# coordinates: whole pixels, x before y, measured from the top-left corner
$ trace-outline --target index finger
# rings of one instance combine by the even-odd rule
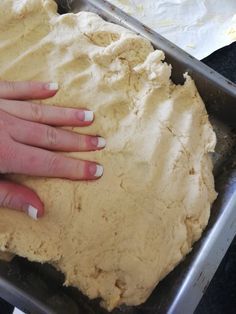
[[[58,84],[53,82],[49,83],[37,82],[31,82],[27,81],[23,82],[1,81],[0,82],[0,98],[4,99],[19,100],[42,99],[44,99],[52,97],[56,94],[59,88]]]

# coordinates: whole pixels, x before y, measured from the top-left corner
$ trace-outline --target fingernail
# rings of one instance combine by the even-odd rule
[[[91,164],[89,170],[90,170],[90,174],[95,177],[100,177],[102,176],[104,171],[103,166],[99,165],[97,165]]]
[[[103,166],[99,165],[96,166],[96,171],[94,176],[97,177],[101,177],[103,174],[103,170],[104,172]]]
[[[83,122],[90,122],[94,120],[94,115],[93,111],[88,111],[78,110],[76,113],[78,119]]]
[[[38,219],[37,214],[38,216],[38,209],[34,207],[31,205],[29,205],[28,210],[28,217],[29,215],[32,219],[36,220]]]
[[[51,90],[49,91],[54,91],[59,89],[59,87],[58,83],[54,82],[53,82],[46,84],[46,89]]]
[[[102,148],[106,146],[106,140],[102,137],[98,137],[98,141],[97,146],[98,148]]]
[[[106,146],[106,140],[104,138],[100,137],[91,137],[91,141],[92,145],[98,148],[102,148]]]
[[[82,121],[88,122],[93,121],[94,117],[94,115],[93,111],[84,111],[84,120]]]

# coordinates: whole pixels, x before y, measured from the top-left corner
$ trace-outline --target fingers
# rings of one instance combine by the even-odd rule
[[[91,111],[79,109],[68,108],[64,108],[53,106],[44,105],[36,104],[28,102],[7,100],[6,99],[0,99],[0,110],[2,110],[10,114],[25,120],[58,126],[86,126],[92,123],[94,119],[94,113]],[[1,98],[1,85],[0,87],[0,98]]]
[[[49,126],[37,123],[25,121],[20,120],[18,124],[14,124],[13,127],[9,126],[9,132],[12,137],[18,142],[29,145],[34,146],[45,148],[51,150],[55,150],[71,152],[82,151],[92,151],[104,148],[106,143],[104,138],[86,135],[82,135],[72,132]]]
[[[58,130],[51,127],[45,126],[44,133],[45,137],[42,137],[43,132],[42,125],[37,124],[21,120],[10,116],[6,113],[0,112],[0,137],[2,144],[0,147],[0,173],[15,173],[29,175],[51,177],[57,177],[66,178],[74,180],[93,180],[99,178],[103,173],[103,167],[95,163],[87,161],[83,161],[67,157],[62,155],[38,148],[33,147],[16,142],[13,138],[15,137],[21,140],[27,139],[29,143],[38,140],[41,145],[59,148],[67,148],[67,150],[74,150],[75,146],[83,149],[96,146],[104,146],[104,139],[87,136],[83,136],[75,137],[79,134],[75,134],[62,130]],[[36,130],[39,126],[36,136],[34,133],[34,124]],[[80,138],[82,145],[76,143],[76,141]],[[25,128],[27,124],[31,124],[33,126]],[[60,133],[52,134],[49,133],[55,131]],[[60,139],[60,134],[63,139],[61,143]]]
[[[27,120],[51,125],[66,126],[85,126],[91,124],[94,118],[94,115],[92,111],[68,108],[64,108],[37,104],[19,101],[19,100],[40,99],[51,97],[55,95],[58,89],[58,83],[25,82],[9,82],[5,81],[0,83],[0,109],[14,116]]]
[[[44,206],[43,204],[35,192],[26,187],[10,182],[0,181],[0,207],[12,209],[24,212],[32,218],[36,219],[43,216],[44,212]]]
[[[51,97],[55,95],[58,90],[58,85],[57,83],[53,83],[31,82],[17,82],[1,81],[0,84],[0,98],[13,100],[15,99],[20,100],[39,99],[43,99]]]
[[[2,165],[2,173],[12,173],[30,175],[35,176],[52,177],[65,178],[73,180],[95,180],[102,176],[103,172],[103,168],[101,165],[88,161],[79,160],[72,158],[66,157],[60,154],[29,146],[17,143],[12,140],[11,144],[6,146],[1,155],[0,158]]]

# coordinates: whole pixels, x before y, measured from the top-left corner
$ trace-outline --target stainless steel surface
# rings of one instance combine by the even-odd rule
[[[206,104],[213,126],[217,133],[218,141],[216,152],[213,157],[215,166],[214,170],[216,181],[216,186],[219,196],[212,209],[212,213],[209,224],[200,241],[194,245],[193,250],[179,266],[161,282],[147,301],[139,307],[122,307],[113,313],[146,314],[155,313],[192,314],[201,298],[233,238],[236,232],[236,138],[231,126],[236,126],[236,85],[234,84],[172,44],[156,33],[118,9],[102,0],[79,1],[59,0],[59,2],[66,12],[77,12],[81,10],[89,10],[97,13],[106,19],[129,28],[149,39],[153,44],[155,48],[162,49],[166,54],[167,61],[173,65],[173,80],[178,83],[183,82],[183,73],[187,71],[195,80],[197,86]],[[11,263],[0,262],[0,294],[20,308],[30,310],[34,313],[97,313],[107,313],[99,307],[97,302],[90,301],[75,290],[60,288],[63,278],[50,267],[33,264],[18,258]]]
[[[168,310],[168,313],[193,313],[196,307],[201,299],[204,292],[209,283],[235,235],[236,229],[236,193],[234,193],[227,199],[227,203],[224,210],[219,217],[218,221],[211,230],[200,248],[198,253],[193,261],[190,270],[186,273],[186,277],[181,284]]]

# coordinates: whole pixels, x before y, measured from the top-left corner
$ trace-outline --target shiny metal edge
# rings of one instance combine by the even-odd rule
[[[236,181],[235,183],[235,191],[227,201],[224,210],[218,218],[218,222],[216,222],[214,226],[205,239],[199,252],[184,280],[167,313],[169,314],[184,313],[193,313],[207,288],[228,248],[230,245],[236,233]]]
[[[35,298],[27,292],[24,291],[16,286],[11,282],[8,280],[1,277],[0,280],[0,284],[1,298],[2,298],[11,304],[13,304],[23,311],[28,312],[30,308],[31,313],[38,314],[57,314],[55,312],[42,302]],[[5,314],[1,312],[0,312],[0,313]]]

